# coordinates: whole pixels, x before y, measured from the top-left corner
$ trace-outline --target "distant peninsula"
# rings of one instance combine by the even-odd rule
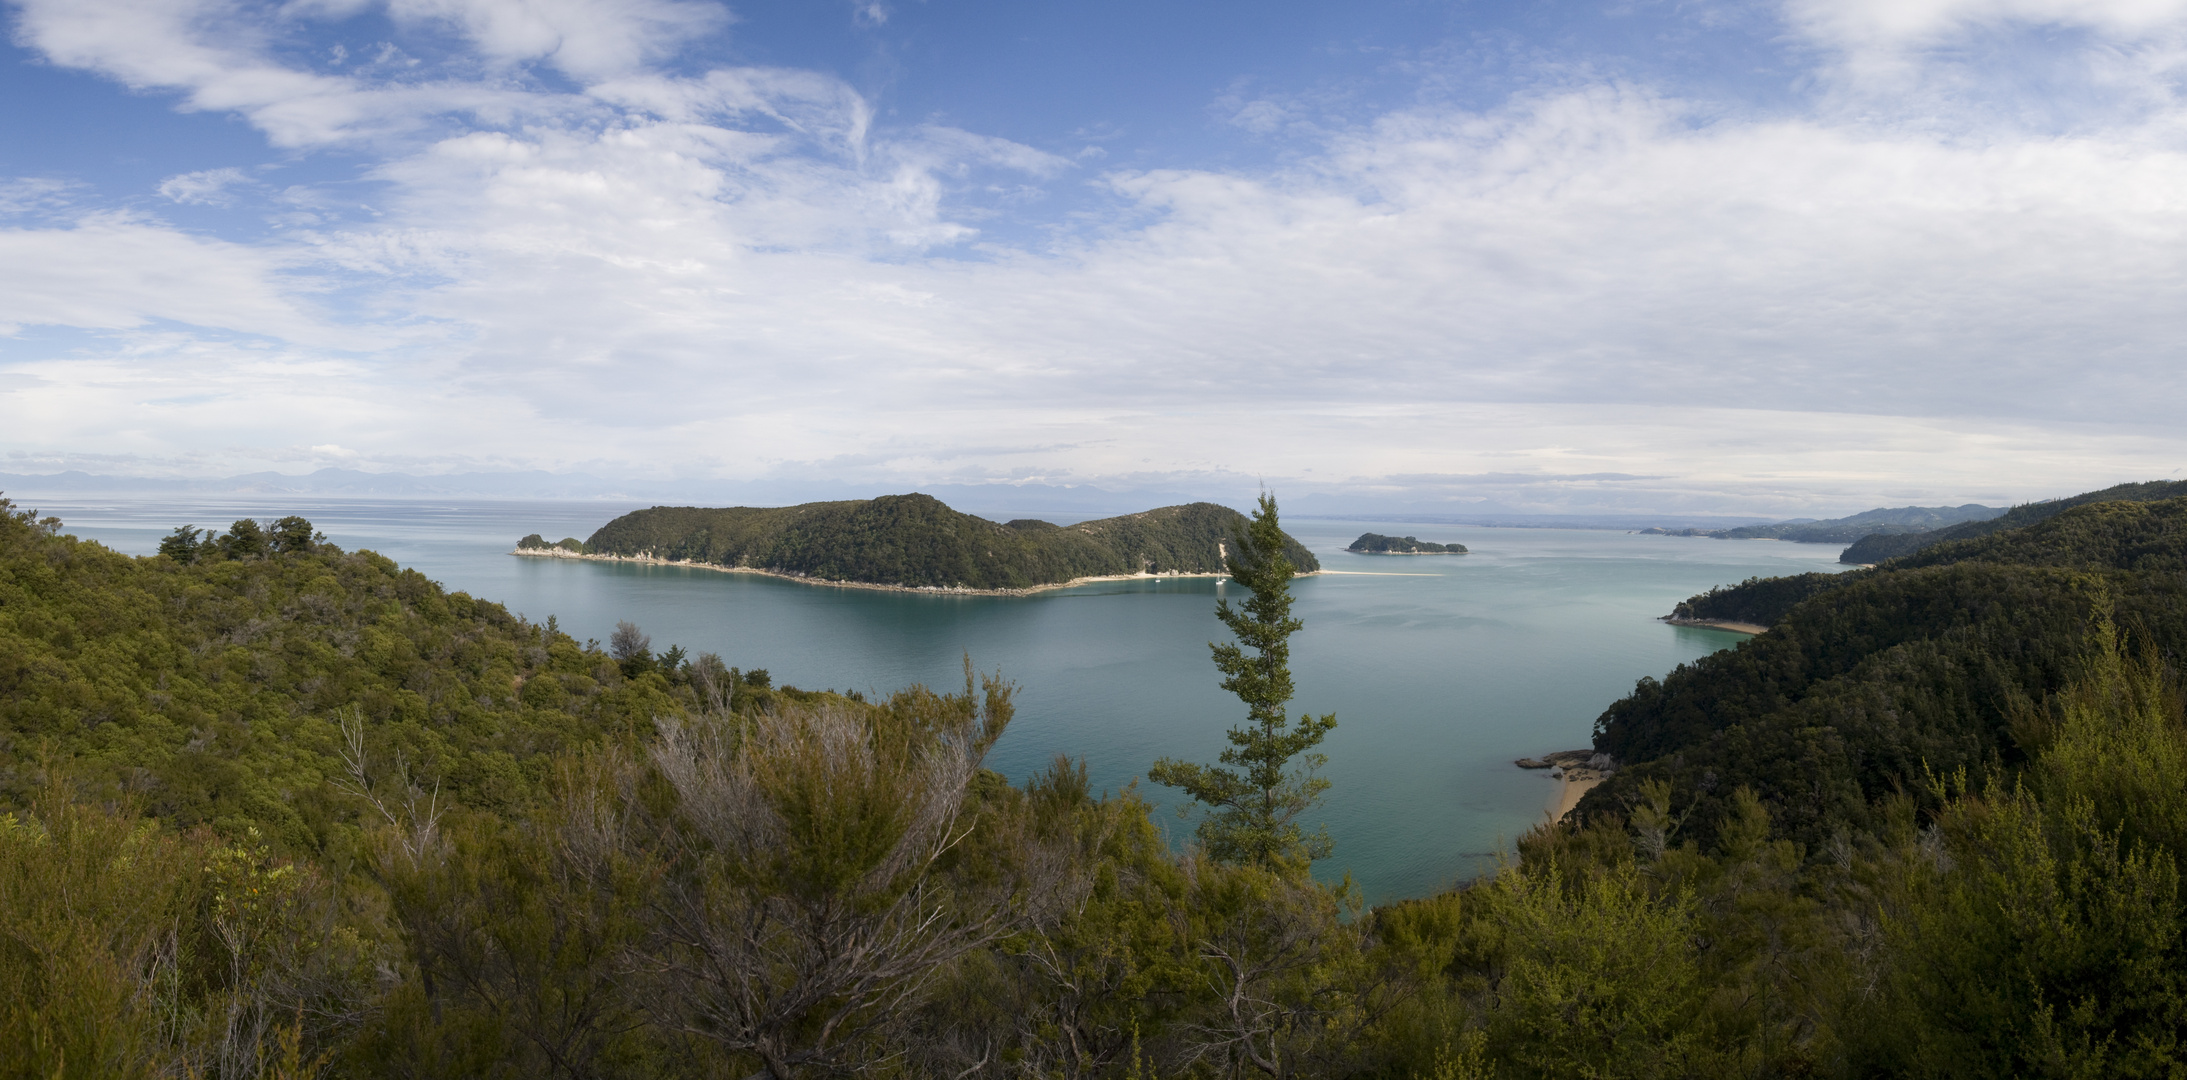
[[[2005,508],[1967,504],[1958,506],[1879,508],[1842,518],[1823,520],[1801,519],[1723,529],[1689,528],[1652,528],[1640,530],[1640,534],[1728,539],[1769,539],[1822,544],[1850,544],[1870,536],[1915,536],[1965,523],[1975,523],[1995,520],[2007,512]]]
[[[1394,537],[1365,532],[1346,549],[1354,553],[1378,554],[1421,555],[1444,554],[1466,554],[1469,550],[1462,544],[1444,544],[1421,541],[1412,536]]]
[[[1911,554],[1936,545],[1988,536],[2003,531],[2030,525],[2079,506],[2101,502],[2153,502],[2187,496],[2187,481],[2155,481],[2123,484],[2070,497],[2017,506],[1998,515],[1968,521],[1924,533],[1868,535],[1854,542],[1841,554],[1840,563],[1868,565]]]
[[[552,544],[535,533],[518,542],[517,555],[672,563],[775,575],[813,583],[916,590],[1018,593],[1059,587],[1085,580],[1155,576],[1222,576],[1227,542],[1248,524],[1244,514],[1205,501],[1063,526],[1032,518],[998,523],[954,510],[931,496],[914,493],[873,499],[814,503],[775,508],[652,507],[615,518],[582,542],[570,537]],[[1314,555],[1287,535],[1286,555],[1303,574],[1321,569]]]

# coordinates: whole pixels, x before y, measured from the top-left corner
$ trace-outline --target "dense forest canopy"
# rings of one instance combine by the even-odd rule
[[[1501,872],[1436,895],[1370,909],[1289,859],[1172,846],[1135,790],[1095,794],[1077,762],[1010,779],[982,767],[1013,716],[1011,685],[967,668],[962,688],[909,687],[880,700],[790,688],[620,626],[604,649],[321,538],[301,519],[177,533],[157,557],[126,558],[0,500],[0,1078],[534,1077],[1385,1078],[2173,1076],[2187,1068],[2187,920],[2178,865],[2187,848],[2187,721],[2178,669],[2187,630],[2187,500],[2092,504],[1869,571],[1744,584],[1687,602],[1768,617],[1769,632],[1639,687],[1601,717],[1596,747],[1623,762],[1569,822],[1533,829]],[[1283,698],[1281,679],[1217,649],[1254,720]],[[1292,624],[1276,609],[1232,614],[1235,629],[1281,644]]]
[[[2169,658],[2187,646],[2187,497],[2164,501],[2087,503],[2016,529],[1939,544],[1871,570],[1755,580],[1690,599],[1673,612],[1683,617],[1748,621],[1771,627],[1771,632],[1643,684],[1599,719],[1596,746],[1627,765],[1582,805],[1592,810],[1630,800],[1642,785],[1659,778],[1692,795],[1697,833],[1729,812],[1724,777],[1737,777],[1760,794],[1781,826],[1816,847],[1838,829],[1866,825],[1884,795],[1920,789],[1928,771],[1943,775],[2019,765],[2026,754],[2013,732],[2074,678],[2090,647],[2091,612],[2100,607],[2144,645]]]
[[[1222,574],[1222,547],[1245,527],[1245,516],[1213,503],[1192,503],[1060,527],[1044,521],[1019,519],[1004,525],[955,511],[929,495],[911,494],[776,508],[655,507],[626,514],[606,524],[581,545],[584,552],[624,557],[641,556],[765,570],[826,580],[934,588],[1021,589],[1087,577],[1151,573]],[[1318,560],[1300,544],[1287,538],[1289,559],[1304,573],[1319,569]],[[544,546],[535,534],[523,543]]]
[[[1968,521],[1942,529],[1910,534],[1892,534],[1881,532],[1855,540],[1841,555],[1840,562],[1856,565],[1869,565],[1910,554],[1935,544],[1987,536],[2008,529],[2020,528],[2077,507],[2097,502],[2150,501],[2187,497],[2187,481],[2155,481],[2123,484],[2066,498],[2015,507],[1998,516]]]

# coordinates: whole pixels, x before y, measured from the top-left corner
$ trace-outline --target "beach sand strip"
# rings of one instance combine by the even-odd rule
[[[819,578],[747,566],[730,566],[685,560],[664,559],[646,555],[628,556],[577,553],[558,548],[520,549],[512,550],[513,555],[532,558],[551,558],[678,567],[728,573],[761,575],[806,585],[938,595],[1026,596],[1100,582],[1181,579],[1223,579],[1231,576],[1226,573],[1149,573],[1080,577],[1066,582],[1044,584],[1018,589],[981,589],[961,587],[909,586]],[[1324,570],[1293,575],[1297,577],[1319,576]]]

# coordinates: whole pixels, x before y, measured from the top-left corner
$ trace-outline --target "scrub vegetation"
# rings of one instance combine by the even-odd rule
[[[967,666],[961,687],[909,687],[882,700],[793,688],[620,627],[603,648],[435,584],[372,553],[339,551],[297,519],[176,535],[157,557],[126,558],[0,502],[0,1077],[1112,1077],[1563,1077],[2172,1076],[2187,1068],[2187,958],[2179,865],[2187,850],[2187,731],[2177,667],[2187,636],[2187,502],[2097,503],[1827,582],[1751,583],[1688,602],[1768,616],[1769,632],[1639,687],[1602,716],[1596,748],[1624,762],[1568,822],[1528,833],[1502,871],[1448,893],[1375,907],[1307,872],[1327,844],[1298,820],[1321,791],[1312,756],[1332,717],[1287,719],[1289,614],[1273,503],[1231,543],[1232,573],[1250,592],[1213,657],[1247,714],[1220,766],[1161,765],[1206,810],[1198,843],[1174,849],[1135,790],[1097,793],[1070,759],[1013,782],[982,766],[1013,717],[1011,684]]]

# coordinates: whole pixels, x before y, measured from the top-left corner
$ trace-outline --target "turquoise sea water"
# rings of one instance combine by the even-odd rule
[[[1837,546],[1650,536],[1608,531],[1482,528],[1292,518],[1285,525],[1335,572],[1296,581],[1295,711],[1335,712],[1340,724],[1325,743],[1332,789],[1321,817],[1338,844],[1323,873],[1351,871],[1370,901],[1421,895],[1489,870],[1496,852],[1542,818],[1554,782],[1510,765],[1513,758],[1587,746],[1594,719],[1636,681],[1741,641],[1740,635],[1656,622],[1685,596],[1749,577],[1836,569]],[[1162,755],[1212,761],[1243,709],[1219,689],[1206,645],[1224,632],[1212,611],[1225,586],[1211,580],[1101,583],[1029,597],[938,596],[810,586],[751,574],[512,557],[513,540],[527,533],[584,536],[629,506],[594,503],[129,503],[44,500],[72,533],[133,554],[149,553],[174,524],[222,526],[236,518],[304,514],[344,548],[373,548],[438,580],[579,636],[605,639],[619,618],[637,622],[661,649],[676,643],[802,687],[887,691],[915,681],[948,687],[960,681],[963,656],[1020,684],[1019,716],[990,759],[991,767],[1020,780],[1060,752],[1086,759],[1097,787],[1121,788]],[[1364,530],[1464,544],[1473,554],[1436,557],[1362,556],[1342,550]],[[1168,812],[1158,815],[1180,837],[1189,829]]]

